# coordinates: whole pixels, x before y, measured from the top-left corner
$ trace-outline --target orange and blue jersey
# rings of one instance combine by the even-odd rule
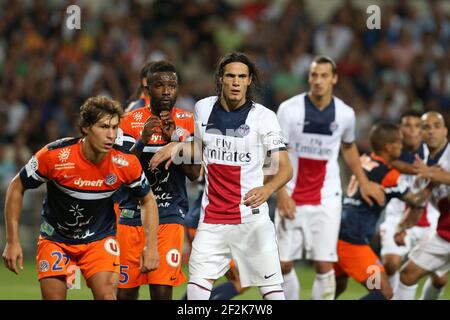
[[[136,197],[142,197],[150,192],[150,187],[147,179],[138,160],[134,155],[120,150],[115,146],[100,163],[95,164],[86,159],[82,151],[82,138],[66,138],[49,144],[38,151],[20,171],[20,178],[23,185],[26,189],[36,188],[45,182],[47,186],[47,194],[43,204],[41,219],[40,234],[44,239],[71,244],[84,244],[99,240],[116,234],[116,219],[113,207],[112,195],[123,185]]]
[[[147,145],[145,146],[139,159],[154,193],[158,207],[160,224],[169,224],[174,223],[183,224],[185,215],[188,210],[188,200],[185,182],[186,177],[180,165],[171,165],[167,171],[162,163],[156,170],[152,171],[149,168],[149,163],[154,154],[164,146],[170,143],[161,133],[155,132],[151,137]],[[146,121],[153,115],[149,107],[144,107],[130,112],[120,123],[121,134],[115,142],[129,150],[141,136],[142,129]],[[132,225],[141,225],[140,209],[136,197],[125,190],[121,190],[119,207],[120,213],[119,224]],[[194,118],[192,113],[173,106],[171,113],[176,125],[177,133],[186,140],[192,139],[194,132]]]
[[[381,206],[375,203],[370,207],[362,198],[356,180],[352,176],[352,180],[349,184],[347,193],[343,200],[343,206],[339,236],[339,239],[354,244],[369,244],[375,232],[376,224],[385,205]],[[363,167],[369,180],[381,184],[384,188],[386,199],[385,204],[394,198],[402,198],[409,190],[408,184],[402,179],[399,171],[392,167],[382,158],[372,153],[368,162],[363,164]]]

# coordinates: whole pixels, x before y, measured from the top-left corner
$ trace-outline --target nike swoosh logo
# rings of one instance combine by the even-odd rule
[[[266,279],[268,279],[275,275],[277,273],[274,273],[268,276],[266,275],[264,275],[265,280]]]
[[[212,123],[208,123],[206,124],[202,123],[201,126],[204,127],[210,126],[214,124]]]
[[[310,121],[306,121],[302,123],[301,122],[297,122],[297,125],[302,126],[303,124],[303,126],[311,124],[310,123]]]
[[[119,266],[121,264],[115,263],[113,263],[113,266]]]
[[[175,277],[171,277],[170,280],[173,280],[171,281],[178,279]]]

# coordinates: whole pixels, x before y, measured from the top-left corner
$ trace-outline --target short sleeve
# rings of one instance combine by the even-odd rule
[[[47,147],[44,147],[35,154],[31,158],[25,166],[21,169],[20,174],[20,178],[23,185],[27,189],[33,189],[39,187],[41,184],[51,180],[51,164],[52,162],[49,155],[49,151]]]
[[[350,107],[350,112],[346,118],[345,127],[343,131],[342,140],[342,142],[349,144],[353,143],[355,140],[355,115],[354,111]]]
[[[285,146],[290,144],[290,134],[289,136],[290,130],[291,125],[290,127],[289,115],[287,111],[285,105],[281,104],[277,112],[277,117],[281,129],[281,133],[284,139]]]
[[[130,165],[129,170],[127,170],[128,175],[127,176],[127,181],[125,181],[125,187],[129,190],[132,195],[136,197],[141,198],[148,194],[151,190],[150,185],[144,173],[140,163],[136,157],[133,157]]]
[[[280,126],[277,117],[274,112],[268,110],[268,112],[265,112],[260,122],[260,132],[262,136],[262,140],[265,148],[268,154],[272,153],[277,151],[286,150],[286,147]]]

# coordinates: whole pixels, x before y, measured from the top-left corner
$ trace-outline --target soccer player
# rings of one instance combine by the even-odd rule
[[[183,157],[190,158],[196,146],[201,147],[206,184],[203,196],[200,222],[193,242],[189,265],[188,299],[209,300],[214,281],[224,275],[228,271],[231,258],[237,263],[242,287],[257,286],[263,298],[268,300],[285,299],[281,284],[283,282],[274,227],[269,217],[267,199],[291,178],[292,171],[276,116],[272,111],[253,101],[253,90],[258,81],[258,74],[255,64],[243,53],[230,53],[222,58],[216,69],[216,87],[217,95],[200,100],[195,106],[196,132],[196,140],[191,144],[182,146]],[[170,158],[174,148],[173,145],[155,156],[150,166],[154,166],[169,159],[165,166],[169,165],[175,158]],[[271,175],[271,179],[264,182],[264,173]],[[264,172],[263,166],[270,161],[270,166]]]
[[[136,109],[141,108],[147,106],[147,108],[150,104],[149,98],[146,90],[147,84],[147,76],[149,69],[153,63],[148,61],[142,68],[140,72],[140,83],[133,96],[125,109],[125,114]]]
[[[349,277],[353,278],[367,288],[371,292],[362,299],[367,300],[371,299],[376,300],[390,299],[392,295],[392,290],[383,266],[369,245],[375,232],[376,224],[385,205],[374,205],[370,206],[363,200],[356,179],[352,176],[343,201],[343,207],[337,251],[338,255],[338,262],[334,265],[337,285],[336,297],[344,291]],[[369,158],[365,158],[362,165],[369,179],[383,186],[388,201],[394,198],[400,198],[411,206],[410,210],[423,212],[424,204],[429,194],[426,190],[420,190],[414,193],[410,189],[409,185],[401,175],[399,171],[392,167],[392,162],[401,155],[402,147],[402,135],[397,125],[386,123],[380,123],[372,127],[369,138],[373,151]]]
[[[278,111],[278,118],[288,149],[294,171],[294,175],[287,185],[278,191],[275,219],[282,268],[285,281],[283,285],[287,300],[299,300],[299,283],[294,267],[294,260],[301,259],[305,249],[307,259],[313,260],[316,274],[311,295],[315,300],[334,299],[336,286],[333,265],[337,260],[336,248],[341,214],[341,185],[338,161],[339,150],[341,148],[343,157],[360,184],[362,198],[371,205],[374,201],[381,205],[384,200],[384,194],[380,186],[368,180],[360,164],[359,153],[354,141],[355,114],[352,108],[333,95],[333,88],[338,80],[335,63],[330,57],[320,56],[314,59],[310,66],[309,77],[310,91],[294,96],[281,104]]]
[[[424,276],[433,272],[443,279],[445,274],[450,270],[450,213],[449,208],[450,162],[450,150],[447,139],[448,130],[445,124],[444,118],[438,112],[432,111],[425,113],[422,117],[422,123],[423,139],[427,145],[429,150],[429,155],[426,165],[418,161],[415,162],[419,176],[433,183],[431,199],[432,204],[439,210],[440,214],[437,224],[436,232],[427,240],[422,242],[411,251],[408,257],[408,261],[402,266],[400,274],[400,282],[395,292],[394,299],[403,300],[414,300],[418,280]],[[410,211],[399,224],[396,236],[396,242],[400,244],[404,243],[407,229],[417,224],[420,215]],[[425,286],[429,287],[433,285],[428,280]],[[435,292],[440,291],[440,288],[435,288]],[[439,296],[439,292],[435,293]]]
[[[394,240],[394,236],[397,226],[400,221],[407,206],[401,199],[394,198],[387,204],[385,212],[385,221],[380,225],[381,245],[381,253],[382,261],[391,285],[394,291],[397,285],[399,276],[399,270],[402,260],[406,257],[407,253],[421,241],[429,236],[435,229],[439,212],[430,204],[428,204],[417,224],[417,225],[408,230],[405,240],[405,245],[399,247]],[[421,128],[421,114],[414,111],[406,111],[400,118],[400,122],[399,126],[403,137],[403,148],[399,160],[403,161],[412,165],[415,159],[416,154],[422,159],[428,158],[428,149],[422,141]],[[429,299],[438,297],[432,294],[438,292],[432,287],[443,287],[439,277],[433,275],[433,286],[428,285],[423,293],[423,297]],[[415,175],[404,175],[402,176],[412,188]]]
[[[173,287],[181,284],[186,280],[181,268],[181,261],[184,238],[184,217],[188,210],[188,202],[185,181],[187,176],[192,180],[198,178],[200,166],[196,166],[198,172],[194,172],[193,166],[186,165],[172,166],[167,170],[162,165],[152,171],[149,167],[149,162],[155,152],[170,142],[191,139],[194,132],[194,119],[193,114],[174,106],[178,91],[178,76],[174,65],[166,61],[156,61],[149,66],[146,81],[147,85],[145,89],[150,100],[150,105],[129,112],[121,123],[122,136],[116,143],[121,144],[128,150],[132,149],[139,159],[155,195],[159,211],[158,248],[160,259],[160,265],[158,269],[150,273],[142,273],[140,269],[139,253],[144,245],[144,230],[141,224],[141,218],[139,204],[136,198],[124,191],[121,195],[122,199],[119,204],[120,216],[118,223],[118,239],[121,249],[121,276],[118,293],[118,299],[137,299],[140,285],[149,284],[151,300],[171,300]]]
[[[119,103],[104,97],[99,96],[90,98],[80,107],[79,128],[83,137],[62,139],[49,144],[37,152],[12,180],[7,192],[5,209],[6,231],[6,245],[3,255],[4,262],[8,269],[17,274],[23,265],[23,257],[19,234],[19,223],[24,192],[28,189],[35,188],[45,182],[47,186],[47,194],[43,206],[37,253],[37,267],[43,299],[65,299],[67,291],[66,278],[72,266],[76,264],[80,269],[95,299],[115,299],[119,270],[119,248],[116,242],[116,221],[113,206],[112,195],[122,184],[139,199],[143,214],[146,237],[146,248],[142,250],[141,271],[148,272],[157,268],[159,261],[156,248],[156,227],[158,220],[156,203],[139,161],[134,155],[117,150],[114,144],[119,125],[122,109]]]

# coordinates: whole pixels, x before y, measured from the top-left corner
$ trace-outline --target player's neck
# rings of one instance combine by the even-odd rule
[[[245,104],[246,100],[247,99],[238,100],[240,101],[233,100],[229,100],[222,96],[220,102],[224,109],[229,112],[233,111],[239,108]]]
[[[330,104],[332,99],[332,95],[330,94],[319,96],[314,95],[310,92],[309,91],[308,96],[312,103],[315,107],[322,111],[324,109]]]
[[[420,143],[416,145],[410,145],[404,144],[403,146],[403,150],[407,152],[414,152],[419,149],[421,143]]]
[[[445,139],[438,147],[434,149],[430,148],[429,149],[430,153],[430,157],[433,158],[441,151],[443,150],[447,143],[447,139]]]
[[[390,154],[384,151],[381,151],[374,154],[381,158],[387,163],[390,164],[394,159],[389,155]]]
[[[92,146],[86,138],[83,138],[81,145],[81,151],[86,160],[87,160],[95,164],[103,161],[106,155],[106,153],[100,153],[95,151]]]

